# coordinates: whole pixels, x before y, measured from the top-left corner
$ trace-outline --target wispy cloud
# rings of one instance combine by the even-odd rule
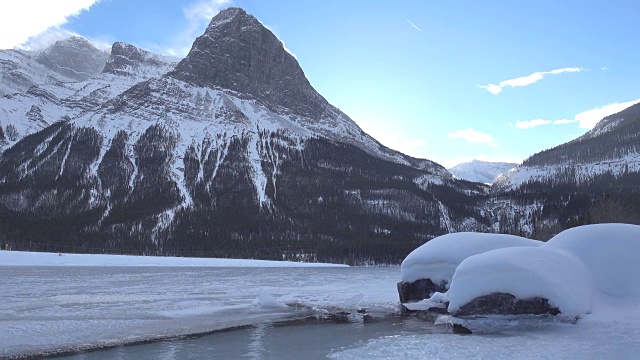
[[[32,37],[26,42],[18,46],[18,48],[28,50],[34,50],[36,51],[44,49],[51,45],[57,41],[66,39],[70,37],[83,37],[90,41],[93,45],[102,50],[105,50],[111,47],[115,40],[114,38],[106,36],[100,37],[85,37],[79,34],[64,28],[65,27],[52,27],[37,35]]]
[[[49,0],[45,1],[27,0],[19,1],[3,1],[0,8],[0,49],[5,49],[19,47],[25,48],[25,44],[29,39],[42,33],[51,28],[58,28],[68,22],[69,18],[76,16],[82,12],[87,10],[100,0]]]
[[[221,10],[231,5],[233,0],[197,0],[189,3],[183,7],[183,15],[186,21],[185,27],[171,38],[167,44],[139,44],[144,48],[167,55],[179,57],[185,57],[190,50],[195,39],[202,34],[213,17],[218,14]]]
[[[621,111],[635,104],[640,103],[640,99],[621,103],[615,103],[585,111],[575,115],[574,119],[579,122],[580,128],[589,129],[593,128],[599,121],[603,118]]]
[[[532,128],[543,125],[551,124],[552,122],[551,120],[537,119],[533,119],[535,120],[523,121],[517,121],[515,125],[516,128],[521,129],[527,129]]]
[[[421,29],[408,19],[405,17],[404,19],[413,27],[418,31],[421,32]]]
[[[536,72],[530,75],[502,81],[498,84],[478,85],[477,86],[488,91],[493,94],[498,94],[502,92],[505,87],[521,87],[530,85],[539,81],[543,79],[547,75],[553,75],[565,73],[580,72],[584,69],[577,67],[572,68],[566,68],[543,72]]]
[[[561,119],[555,120],[539,119],[524,121],[518,121],[514,124],[508,124],[511,126],[520,129],[528,129],[544,125],[564,125],[574,123],[579,123],[579,127],[585,129],[591,129],[601,120],[606,117],[621,111],[640,102],[640,98],[629,102],[615,103],[588,110],[575,115],[573,119]]]
[[[471,128],[467,128],[469,129],[459,130],[454,133],[447,134],[449,138],[457,138],[465,140],[471,143],[484,143],[495,147],[497,145],[494,140],[490,135],[483,133],[477,131]]]

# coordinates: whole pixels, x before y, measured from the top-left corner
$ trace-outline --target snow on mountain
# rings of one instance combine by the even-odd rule
[[[109,53],[97,49],[91,42],[84,38],[75,36],[66,39],[57,41],[52,45],[45,49],[36,56],[37,61],[54,71],[77,81],[81,81],[86,80],[95,75],[101,73],[109,56]]]
[[[327,102],[311,85],[297,61],[284,47],[279,39],[257,19],[240,8],[229,8],[216,16],[211,22],[203,35],[197,38],[187,57],[183,59],[169,75],[174,78],[197,86],[229,89],[252,97],[275,113],[291,116],[304,127],[312,130],[316,136],[353,144],[373,155],[395,162],[435,172],[439,177],[450,177],[446,170],[436,163],[423,159],[415,159],[385,147],[367,134],[350,118],[337,108]]]
[[[75,81],[75,80],[52,70],[36,60],[36,54],[30,52],[19,50],[0,50],[0,96],[17,93],[23,93],[33,86],[39,84],[46,85],[62,83]]]
[[[476,160],[472,160],[472,161],[459,164],[448,169],[456,178],[476,182],[484,183],[490,185],[502,174],[517,166],[515,163],[499,162],[491,162]]]
[[[640,172],[640,150],[637,145],[640,138],[640,104],[636,104],[618,113],[604,118],[591,130],[579,138],[533,155],[524,161],[522,165],[502,175],[494,184],[494,191],[500,191],[514,189],[528,182],[570,182],[580,184],[586,184],[596,176],[607,174],[618,177],[630,173]]]
[[[25,136],[40,130],[59,120],[73,117],[84,111],[96,109],[108,100],[128,89],[137,83],[153,77],[158,77],[171,70],[175,66],[175,62],[167,62],[165,57],[142,50],[130,45],[118,42],[112,48],[108,61],[102,64],[103,72],[83,81],[58,81],[32,85],[26,92],[10,94],[0,97],[0,124],[8,135],[10,128],[12,136],[6,136],[5,145],[9,147]],[[0,143],[0,151],[4,147]]]
[[[541,166],[519,166],[501,175],[494,183],[494,190],[499,191],[513,190],[529,182],[551,182],[558,181],[569,174],[571,180],[579,184],[584,184],[589,182],[595,176],[608,173],[612,175],[617,176],[630,172],[640,172],[640,153],[632,153],[616,159],[598,161],[583,163],[576,163],[556,164]]]
[[[3,98],[10,110],[5,118],[22,116],[36,105],[47,123],[64,114],[67,118],[27,137],[6,150],[0,158],[0,183],[7,185],[0,190],[0,201],[6,205],[5,221],[46,216],[73,217],[84,235],[60,228],[60,239],[94,236],[115,246],[121,241],[129,246],[140,236],[145,247],[161,250],[190,248],[207,249],[235,249],[239,240],[290,244],[291,238],[321,244],[359,241],[354,234],[367,234],[367,241],[396,242],[397,253],[413,241],[423,241],[447,231],[479,229],[484,222],[473,198],[484,190],[457,181],[441,166],[426,159],[415,159],[381,145],[313,89],[296,60],[284,48],[281,42],[253,16],[236,7],[221,11],[194,44],[188,55],[166,74],[161,74],[172,67],[159,57],[116,42],[102,74],[84,82],[60,86],[54,91],[38,88],[26,94]],[[37,190],[29,184],[43,184]]]

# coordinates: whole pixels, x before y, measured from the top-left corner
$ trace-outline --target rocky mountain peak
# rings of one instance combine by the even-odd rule
[[[313,89],[297,61],[284,47],[281,41],[257,19],[240,8],[229,8],[222,11],[214,17],[203,35],[197,38],[187,56],[176,67],[170,76],[197,86],[229,89],[253,96],[275,111],[284,108],[288,109],[299,115],[315,118],[322,116],[328,105],[327,101]]]
[[[86,39],[76,36],[57,41],[38,55],[37,61],[51,69],[70,78],[82,81],[87,79],[92,76],[100,73],[104,66],[110,54],[101,51]]]
[[[117,42],[112,45],[110,57],[104,66],[103,73],[112,74],[120,76],[136,77],[142,72],[152,72],[157,74],[148,74],[151,76],[158,76],[171,70],[177,61],[177,60],[141,49],[133,45],[121,42]]]

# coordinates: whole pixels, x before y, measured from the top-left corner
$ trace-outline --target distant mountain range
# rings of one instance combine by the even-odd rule
[[[448,169],[451,174],[457,178],[475,182],[484,183],[490,185],[501,175],[517,166],[519,164],[502,162],[490,162],[477,160],[473,160],[468,162],[462,163]]]
[[[240,8],[229,8],[216,15],[185,58],[178,61],[116,41],[106,54],[81,38],[64,39],[40,53],[0,50],[0,237],[15,249],[88,252],[124,252],[151,254],[306,260],[358,263],[397,262],[419,245],[436,236],[453,231],[507,232],[542,238],[559,228],[593,220],[588,218],[605,194],[637,193],[639,113],[635,107],[602,121],[594,130],[579,139],[535,155],[488,186],[496,176],[514,165],[473,162],[451,172],[430,160],[413,158],[386,147],[360,129],[356,123],[315,91],[295,59],[269,29]]]

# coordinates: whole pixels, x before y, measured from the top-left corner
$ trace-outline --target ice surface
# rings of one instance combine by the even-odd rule
[[[401,279],[405,282],[413,282],[420,279],[430,279],[437,284],[443,281],[450,282],[457,266],[467,257],[500,248],[519,246],[541,246],[541,242],[511,235],[460,232],[448,234],[433,239],[411,252],[403,261],[401,267]]]
[[[397,268],[239,268],[155,267],[76,267],[0,266],[0,358],[18,355],[85,349],[200,333],[242,325],[263,323],[267,321],[306,317],[329,307],[336,307],[364,294],[360,307],[392,313],[397,309]],[[291,306],[287,307],[255,307],[255,301],[262,288],[262,298]]]
[[[258,293],[257,305],[261,308],[266,309],[278,309],[287,308],[287,305],[277,300],[273,296],[263,289],[261,288]]]
[[[124,266],[128,267],[143,266],[160,266],[173,267],[177,266],[194,267],[344,267],[347,265],[336,264],[257,260],[245,259],[201,258],[167,257],[139,256],[88,254],[46,253],[11,251],[0,251],[0,266]]]
[[[559,308],[563,316],[574,318],[588,313],[591,309],[593,289],[589,272],[582,262],[569,254],[540,247],[513,247],[494,250],[473,256],[466,259],[459,265],[454,274],[448,294],[449,302],[449,311],[454,312],[467,303],[478,297],[495,293],[506,293],[511,294],[520,299],[527,299],[537,297],[548,299],[550,305]]]

